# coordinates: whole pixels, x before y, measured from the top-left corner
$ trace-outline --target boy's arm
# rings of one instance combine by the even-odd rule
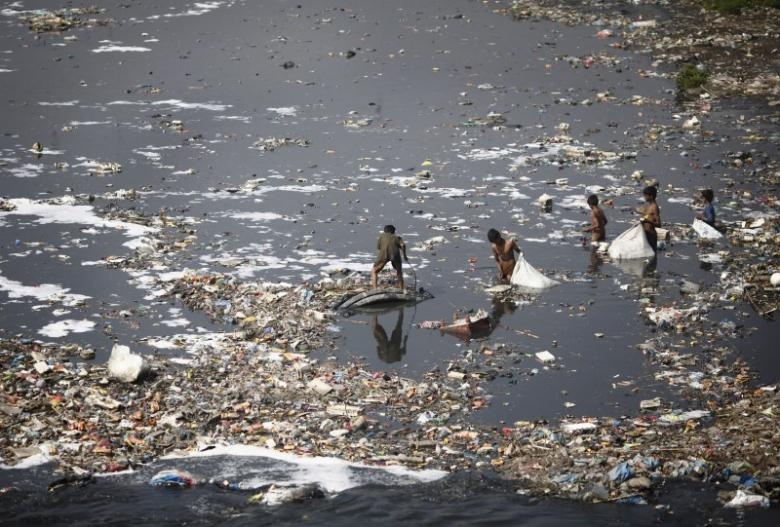
[[[513,240],[512,243],[512,248],[513,252],[521,253],[521,251],[515,240]]]
[[[404,259],[408,264],[408,259],[406,251],[406,245],[400,237],[399,238],[399,245]]]
[[[590,215],[590,220],[591,224],[590,226],[583,229],[583,232],[591,232],[598,227],[598,219],[596,215],[592,209]]]

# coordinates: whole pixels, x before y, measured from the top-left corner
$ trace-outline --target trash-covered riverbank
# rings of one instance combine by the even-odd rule
[[[739,13],[723,14],[697,0],[674,2],[652,0],[634,2],[628,10],[622,2],[587,1],[583,2],[533,1],[515,0],[508,11],[516,19],[544,18],[570,25],[588,25],[596,28],[598,38],[614,41],[612,47],[652,54],[655,67],[680,68],[686,64],[700,67],[707,77],[702,86],[704,93],[718,97],[737,96],[758,96],[766,98],[772,107],[780,103],[780,76],[777,71],[778,65],[774,52],[780,28],[780,19],[777,8],[758,6],[744,8]],[[678,71],[670,71],[665,74],[673,78]],[[696,85],[696,94],[701,93],[701,88]],[[647,71],[648,75],[661,73]]]
[[[26,127],[3,138],[2,178],[13,183],[0,203],[4,253],[0,289],[11,301],[3,310],[0,456],[4,467],[24,467],[50,459],[75,480],[88,474],[133,469],[168,455],[197,453],[221,444],[251,445],[303,456],[332,456],[376,466],[497,471],[526,493],[604,502],[651,503],[657,490],[671,479],[690,478],[727,488],[723,504],[763,506],[777,498],[777,391],[770,371],[761,381],[743,346],[758,329],[777,310],[778,178],[773,117],[761,110],[733,110],[701,92],[676,105],[668,78],[649,67],[636,68],[624,45],[604,46],[624,31],[631,50],[674,25],[631,16],[571,36],[555,24],[528,24],[475,10],[483,6],[466,1],[448,14],[340,9],[313,13],[293,4],[274,12],[289,26],[240,5],[226,23],[242,42],[198,48],[208,59],[178,49],[181,41],[202,43],[178,18],[203,16],[183,7],[145,16],[142,46],[124,46],[100,24],[72,26],[62,37],[55,31],[24,32],[90,57],[123,52],[122,77],[71,68],[64,94],[38,93],[9,110]],[[435,299],[421,304],[408,354],[393,364],[351,356],[344,350],[346,333],[360,356],[374,351],[369,322],[331,309],[342,296],[366,289],[378,224],[396,222],[413,251],[414,283],[434,290]],[[587,194],[599,193],[610,219],[609,240],[636,221],[632,208],[643,185],[657,185],[669,238],[657,259],[612,260],[607,251],[589,249],[581,233]],[[493,226],[517,235],[527,259],[560,283],[551,294],[496,290],[484,232]],[[722,238],[703,239],[691,224],[700,188],[715,187]],[[486,337],[458,339],[422,328],[471,314],[491,323]],[[114,344],[127,347],[140,374],[108,366]],[[376,20],[394,23],[403,45],[371,38]],[[538,407],[559,412],[547,418],[524,419]],[[516,41],[520,23],[535,41]],[[262,64],[252,46],[268,46]],[[189,67],[170,68],[169,55]],[[135,25],[117,23],[117,34]]]
[[[686,282],[684,301],[668,307],[641,301],[650,322],[658,327],[657,336],[636,348],[667,369],[657,377],[702,402],[700,410],[670,409],[661,399],[643,401],[634,416],[509,423],[498,428],[475,425],[469,417],[491,403],[488,381],[512,362],[526,357],[509,347],[478,346],[473,353],[415,381],[392,373],[367,370],[362,364],[313,359],[311,351],[335,347],[328,325],[342,315],[329,309],[336,300],[366,284],[360,274],[292,287],[245,281],[223,274],[176,273],[145,282],[156,298],[171,297],[192,310],[200,310],[237,331],[217,334],[173,336],[153,342],[154,347],[186,350],[185,359],[149,358],[149,372],[133,384],[112,377],[104,364],[94,363],[94,353],[77,345],[58,346],[7,338],[0,347],[3,370],[3,462],[24,464],[40,458],[55,460],[65,472],[79,474],[125,470],[175,452],[194,452],[220,444],[252,444],[301,455],[331,456],[373,464],[454,470],[492,468],[518,481],[523,492],[598,501],[644,502],[656,486],[669,477],[728,482],[748,493],[777,498],[780,437],[776,424],[780,401],[776,386],[752,386],[749,365],[734,359],[721,338],[742,330],[733,326],[708,327],[706,313],[713,306],[740,302],[751,286],[741,278],[745,257],[736,249],[716,252],[724,266],[720,283],[705,292]],[[110,263],[128,272],[159,267],[161,258],[185,247],[175,238],[158,233],[124,262],[112,258]],[[759,226],[728,229],[735,241],[749,234],[753,246],[774,255],[777,245],[777,221],[761,222]],[[555,356],[548,353],[540,364],[555,364]],[[638,294],[653,295],[643,286]]]

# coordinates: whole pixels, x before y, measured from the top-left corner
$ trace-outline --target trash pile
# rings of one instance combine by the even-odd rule
[[[250,147],[258,150],[271,152],[285,146],[296,146],[305,147],[309,146],[310,142],[308,139],[295,139],[284,137],[270,137],[266,138],[261,138]]]
[[[40,33],[47,32],[62,32],[75,27],[91,27],[107,25],[111,23],[111,19],[96,18],[92,15],[99,15],[103,13],[103,9],[96,7],[87,7],[85,8],[65,8],[51,11],[47,10],[21,11],[19,13],[20,18],[24,20],[30,30]]]
[[[177,335],[157,339],[157,346],[185,351],[184,359],[141,355],[131,346],[116,345],[107,364],[94,364],[94,350],[8,338],[1,340],[0,455],[7,466],[35,456],[55,460],[70,475],[121,470],[176,452],[193,452],[221,443],[253,444],[301,455],[331,456],[372,464],[455,470],[491,467],[521,481],[524,491],[586,500],[644,503],[656,485],[669,477],[731,482],[739,493],[723,494],[724,503],[765,503],[760,497],[777,499],[780,396],[774,386],[750,388],[751,372],[743,362],[727,360],[732,350],[722,340],[741,336],[740,326],[725,320],[714,325],[707,316],[713,305],[739,301],[747,283],[735,272],[752,254],[720,249],[713,265],[724,266],[720,284],[707,288],[682,281],[683,297],[673,305],[655,305],[653,291],[639,285],[641,311],[657,329],[656,337],[638,346],[651,362],[663,366],[656,379],[679,388],[690,403],[689,409],[674,407],[659,398],[641,402],[634,417],[565,419],[557,425],[546,422],[521,422],[499,429],[474,423],[471,414],[489,406],[493,397],[485,385],[503,372],[533,375],[537,368],[512,368],[527,358],[546,368],[558,368],[558,359],[548,351],[524,353],[503,344],[492,347],[481,343],[443,368],[437,366],[417,380],[367,368],[359,362],[337,363],[312,352],[334,350],[338,315],[330,309],[345,296],[365,288],[365,277],[358,273],[295,285],[246,281],[230,274],[187,271],[165,272],[174,265],[174,256],[197,242],[192,219],[109,208],[105,217],[152,227],[128,257],[105,257],[105,263],[134,275],[154,269],[163,273],[145,275],[144,284],[154,299],[174,298],[189,309],[201,311],[235,332]],[[776,221],[752,221],[727,228],[727,235],[773,256],[777,241]],[[673,235],[695,240],[692,226],[672,226]],[[754,276],[766,277],[772,265],[764,265]]]

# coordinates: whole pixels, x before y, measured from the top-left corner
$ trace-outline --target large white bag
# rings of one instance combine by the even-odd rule
[[[641,223],[637,223],[621,234],[613,241],[608,250],[608,254],[614,260],[650,258],[655,254],[647,239]]]
[[[723,236],[720,232],[713,227],[707,223],[697,218],[694,219],[692,227],[701,239],[713,240],[722,238]]]
[[[524,289],[540,290],[559,285],[560,282],[549,278],[530,265],[524,258],[522,254],[519,254],[510,281],[511,284]]]

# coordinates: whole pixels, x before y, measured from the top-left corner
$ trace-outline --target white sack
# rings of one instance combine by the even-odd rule
[[[641,223],[638,223],[633,226],[621,234],[613,241],[608,250],[608,253],[611,258],[616,260],[625,259],[633,259],[650,258],[655,254],[647,239]]]
[[[517,258],[513,273],[511,277],[510,284],[527,289],[544,289],[558,285],[558,281],[548,278],[537,270],[526,261],[521,253]]]
[[[713,240],[722,238],[723,236],[720,232],[713,227],[707,223],[697,218],[694,219],[692,227],[701,239]]]

